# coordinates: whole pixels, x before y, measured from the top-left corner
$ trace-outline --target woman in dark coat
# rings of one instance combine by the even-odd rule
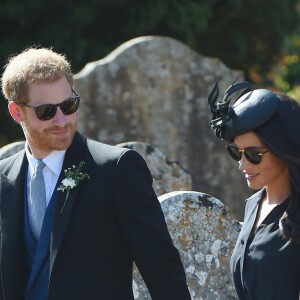
[[[225,92],[224,98],[219,102],[218,97],[219,93],[217,83],[210,94],[208,100],[212,114],[211,126],[218,138],[228,142],[226,148],[230,156],[239,163],[239,169],[244,173],[248,186],[257,192],[247,199],[243,225],[231,258],[230,263],[236,289],[239,299],[264,300],[298,300],[300,288],[300,107],[297,102],[284,94],[264,89],[250,91],[250,83],[242,81],[231,85]],[[232,107],[230,96],[239,93]]]

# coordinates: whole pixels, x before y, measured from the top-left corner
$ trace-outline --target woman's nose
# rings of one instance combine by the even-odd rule
[[[251,164],[247,159],[244,154],[243,152],[241,158],[239,161],[239,170],[243,171],[249,167],[250,164],[251,166]]]

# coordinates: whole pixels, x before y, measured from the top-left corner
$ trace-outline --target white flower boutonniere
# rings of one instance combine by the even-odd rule
[[[89,175],[86,173],[82,173],[81,170],[85,163],[84,161],[81,161],[76,169],[75,165],[71,166],[73,167],[65,170],[64,171],[66,178],[62,180],[61,184],[58,188],[57,190],[61,190],[63,193],[66,189],[66,196],[64,204],[61,210],[61,212],[62,212],[66,204],[69,195],[71,190],[78,186],[79,183],[87,178],[89,179]]]

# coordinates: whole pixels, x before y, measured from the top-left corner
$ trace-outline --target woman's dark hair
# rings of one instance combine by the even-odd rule
[[[258,135],[262,141],[270,151],[285,163],[288,167],[291,185],[291,191],[290,200],[285,212],[280,221],[280,229],[283,236],[287,239],[292,240],[300,244],[300,151],[300,107],[298,102],[285,94],[281,93],[275,93],[280,101],[278,109],[267,123],[253,130]]]

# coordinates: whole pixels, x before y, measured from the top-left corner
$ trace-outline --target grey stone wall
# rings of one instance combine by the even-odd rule
[[[207,103],[207,96],[214,82],[218,77],[221,92],[239,76],[243,79],[242,71],[228,69],[219,59],[203,57],[178,41],[167,37],[148,36],[131,40],[122,45],[106,57],[97,61],[88,63],[75,77],[75,87],[82,97],[82,102],[78,113],[79,129],[85,134],[95,139],[111,144],[123,143],[129,141],[142,141],[164,152],[171,161],[176,161],[192,175],[192,189],[198,191],[205,192],[218,198],[228,205],[241,220],[243,213],[244,198],[251,194],[242,175],[237,169],[237,164],[229,159],[224,149],[224,144],[215,138],[209,126],[210,115]]]

